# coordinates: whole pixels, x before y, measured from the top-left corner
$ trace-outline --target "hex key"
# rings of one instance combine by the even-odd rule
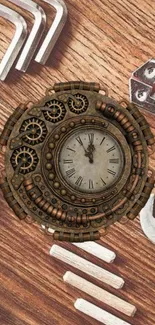
[[[66,6],[63,0],[42,0],[45,2],[49,4],[56,9],[56,16],[53,23],[48,32],[45,38],[35,59],[35,61],[44,65],[46,62],[58,39],[66,22],[67,18],[68,11]]]
[[[29,36],[22,52],[16,66],[16,69],[25,72],[27,69],[32,59],[36,49],[38,45],[44,31],[46,23],[46,16],[44,10],[37,4],[30,0],[9,0],[9,2],[13,3],[18,6],[30,12],[35,17],[35,21],[33,27]]]
[[[14,36],[0,64],[0,78],[3,82],[5,80],[17,56],[26,38],[27,34],[27,25],[23,17],[13,10],[1,4],[0,5],[0,16],[4,17],[5,18],[11,22],[16,26],[16,31]]]

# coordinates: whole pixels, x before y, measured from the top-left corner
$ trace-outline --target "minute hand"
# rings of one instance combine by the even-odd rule
[[[89,162],[92,163],[94,162],[93,157],[93,151],[95,150],[88,150],[85,152],[85,156],[89,158]]]

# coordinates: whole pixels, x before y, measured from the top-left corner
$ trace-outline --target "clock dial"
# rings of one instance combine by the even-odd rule
[[[60,172],[64,180],[73,188],[78,191],[91,194],[101,192],[113,185],[118,179],[121,175],[123,171],[124,161],[123,153],[120,145],[116,139],[109,133],[104,130],[95,128],[88,128],[86,131],[84,128],[74,132],[70,136],[65,139],[61,148],[59,156],[59,166]]]

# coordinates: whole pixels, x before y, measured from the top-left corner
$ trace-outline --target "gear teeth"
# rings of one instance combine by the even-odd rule
[[[53,99],[45,104],[45,107],[47,107],[52,110],[47,110],[43,111],[43,112],[45,119],[53,123],[56,123],[64,119],[66,113],[66,109],[64,104],[62,102],[55,99]]]
[[[34,149],[24,146],[18,149],[14,150],[14,151],[11,158],[11,162],[14,169],[15,170],[19,168],[19,173],[24,174],[30,173],[30,172],[34,171],[38,163],[38,157]]]
[[[28,119],[24,121],[20,129],[20,132],[25,132],[30,131],[30,133],[24,136],[23,139],[25,142],[31,145],[35,145],[43,142],[47,134],[47,129],[45,124],[44,121],[41,120],[37,118],[33,117],[33,118]],[[32,134],[31,132],[32,129]]]
[[[75,102],[72,98],[69,98],[68,104],[70,111],[76,114],[80,114],[84,113],[87,109],[89,105],[89,103],[87,97],[85,95],[78,93],[74,95],[74,96],[76,100]],[[77,103],[78,101],[78,105]]]

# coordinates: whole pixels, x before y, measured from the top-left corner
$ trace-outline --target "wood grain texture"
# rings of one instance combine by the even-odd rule
[[[7,119],[20,102],[39,99],[44,93],[46,87],[50,87],[54,82],[74,80],[97,81],[109,88],[109,95],[118,100],[122,98],[128,99],[128,80],[132,71],[149,59],[155,56],[154,34],[155,24],[155,14],[154,0],[96,0],[92,1],[78,0],[66,0],[69,12],[69,18],[65,28],[45,68],[36,63],[32,63],[27,74],[23,74],[13,69],[5,83],[0,82],[0,132]],[[0,193],[0,324],[5,325],[91,325],[96,325],[100,323],[75,310],[73,304],[79,296],[95,304],[96,300],[63,283],[62,276],[69,267],[49,256],[49,251],[51,244],[51,237],[45,237],[37,225],[27,225],[23,222],[19,222],[10,209]],[[154,301],[155,291],[155,246],[145,238],[140,227],[138,219],[126,225],[117,224],[112,227],[106,237],[99,242],[117,253],[117,257],[114,263],[110,265],[98,259],[70,244],[61,244],[62,247],[69,249],[92,262],[124,278],[126,283],[124,288],[120,289],[119,296],[137,307],[138,311],[133,319],[123,316],[124,320],[134,325],[155,325],[155,317]],[[14,27],[0,17],[0,60],[4,53],[14,32]],[[79,271],[75,272],[89,280],[116,295],[117,291],[86,275]],[[50,26],[54,13],[51,7],[40,0],[36,0],[48,14],[48,25]],[[18,8],[18,10],[28,21],[29,29],[32,25],[32,18],[30,14]],[[100,302],[98,306],[122,318],[121,314]],[[155,118],[145,113],[155,135]],[[7,0],[0,0],[0,3],[9,5]],[[5,164],[0,156],[0,168]],[[70,267],[71,272],[76,270]],[[14,4],[9,7],[15,8]],[[155,163],[151,163],[155,168]]]

